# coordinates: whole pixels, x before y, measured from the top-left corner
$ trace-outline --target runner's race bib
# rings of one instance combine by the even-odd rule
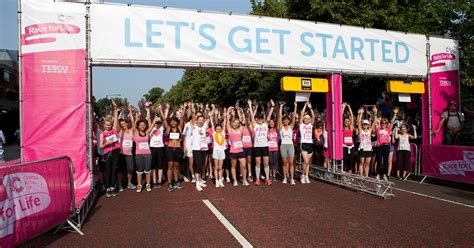
[[[386,130],[380,130],[380,134],[383,135],[387,135],[388,134]]]
[[[278,142],[272,141],[270,142],[269,143],[269,147],[277,147],[278,146],[277,143]]]
[[[243,136],[242,140],[243,142],[247,142],[247,143],[251,142],[251,137],[249,136]]]
[[[258,137],[257,140],[259,142],[265,142],[265,137]]]
[[[234,148],[242,148],[243,146],[241,141],[237,141],[239,142],[234,142]]]
[[[145,150],[149,148],[149,144],[146,142],[142,142],[140,143],[139,144],[139,150]]]
[[[122,144],[123,147],[132,147],[133,146],[133,142],[130,140],[124,140]]]
[[[162,141],[158,139],[159,140],[152,140],[151,142],[151,146],[156,147],[162,146],[163,144],[163,142]]]
[[[312,139],[312,135],[310,134],[305,134],[304,137],[305,140],[309,140]]]
[[[106,136],[106,140],[107,142],[111,142],[113,143],[117,141],[118,141],[118,139],[116,135],[114,134],[111,135],[107,137]]]
[[[211,137],[206,137],[207,144],[211,144],[212,142],[212,141]]]
[[[178,140],[180,138],[180,134],[178,133],[172,132],[174,133],[170,133],[169,138],[172,140]]]
[[[347,144],[353,143],[353,141],[352,137],[344,137],[344,143],[349,143]]]

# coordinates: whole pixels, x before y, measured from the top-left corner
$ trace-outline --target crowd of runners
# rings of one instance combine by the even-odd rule
[[[170,192],[183,187],[183,182],[193,183],[197,191],[201,191],[211,183],[217,188],[228,186],[271,185],[277,181],[291,185],[311,183],[309,176],[310,165],[314,164],[327,167],[329,163],[325,112],[317,113],[309,102],[287,104],[271,100],[265,105],[248,100],[244,106],[237,105],[224,107],[211,104],[186,102],[179,106],[171,107],[167,104],[156,104],[144,102],[137,108],[130,106],[120,108],[113,102],[113,114],[103,117],[96,116],[97,127],[95,135],[97,147],[97,159],[107,197],[113,196],[127,188],[139,192],[143,190],[150,191],[154,188],[167,187]],[[343,140],[344,168],[347,172],[367,176],[373,176],[380,180],[385,180],[393,172],[397,178],[401,178],[406,175],[410,161],[410,140],[417,138],[416,126],[408,124],[397,108],[384,113],[376,105],[361,107],[354,114],[350,105],[343,102]],[[300,162],[302,173],[296,179],[295,172],[296,161]],[[392,166],[392,159],[396,145],[397,166]]]

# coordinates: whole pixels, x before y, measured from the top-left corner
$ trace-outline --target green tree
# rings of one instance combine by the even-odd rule
[[[107,98],[103,98],[93,102],[94,110],[94,112],[99,116],[103,117],[107,115],[112,115],[112,99],[116,102],[117,105],[120,109],[125,103],[126,105],[126,99],[118,98],[111,98],[111,99]]]
[[[156,102],[161,98],[164,92],[164,91],[162,88],[158,87],[154,87],[149,90],[148,93],[144,94],[144,96],[142,96],[146,99],[144,100],[155,103]]]

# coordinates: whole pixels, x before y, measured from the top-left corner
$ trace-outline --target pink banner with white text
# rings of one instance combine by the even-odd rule
[[[29,0],[22,0],[22,31],[21,35],[22,53],[22,110],[21,114],[22,124],[22,148],[23,162],[27,162],[59,156],[67,156],[72,159],[74,168],[75,200],[76,206],[80,206],[90,189],[91,183],[90,173],[86,164],[87,151],[86,128],[86,103],[87,99],[85,29],[85,5],[56,2],[50,2],[46,3]]]
[[[423,118],[426,120],[431,120],[432,127],[432,131],[437,130],[438,126],[440,122],[442,113],[447,110],[447,106],[450,101],[455,101],[459,107],[460,101],[459,61],[458,45],[456,40],[430,37],[430,85],[429,83],[431,100],[431,118],[427,117]],[[433,136],[432,144],[442,144],[443,128],[441,131],[438,135]]]
[[[70,164],[70,159],[66,157],[62,157],[46,161],[24,164],[5,166],[0,167],[0,247],[12,247],[46,231],[68,219],[72,213],[72,190]]]
[[[471,184],[474,184],[474,147],[437,145],[423,145],[422,150],[422,173],[427,176],[439,178]]]

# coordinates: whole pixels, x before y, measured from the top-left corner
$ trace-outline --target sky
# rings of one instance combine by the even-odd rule
[[[168,91],[174,83],[180,79],[183,73],[183,69],[134,68],[93,68],[93,94],[98,99],[106,97],[108,95],[119,95],[123,98],[126,98],[133,104],[137,103],[148,90],[154,87],[160,87]],[[177,8],[196,9],[240,13],[249,13],[251,10],[250,0],[106,0],[106,2],[139,4],[146,5],[165,6]],[[18,50],[17,0],[0,0],[0,49],[5,49]]]

